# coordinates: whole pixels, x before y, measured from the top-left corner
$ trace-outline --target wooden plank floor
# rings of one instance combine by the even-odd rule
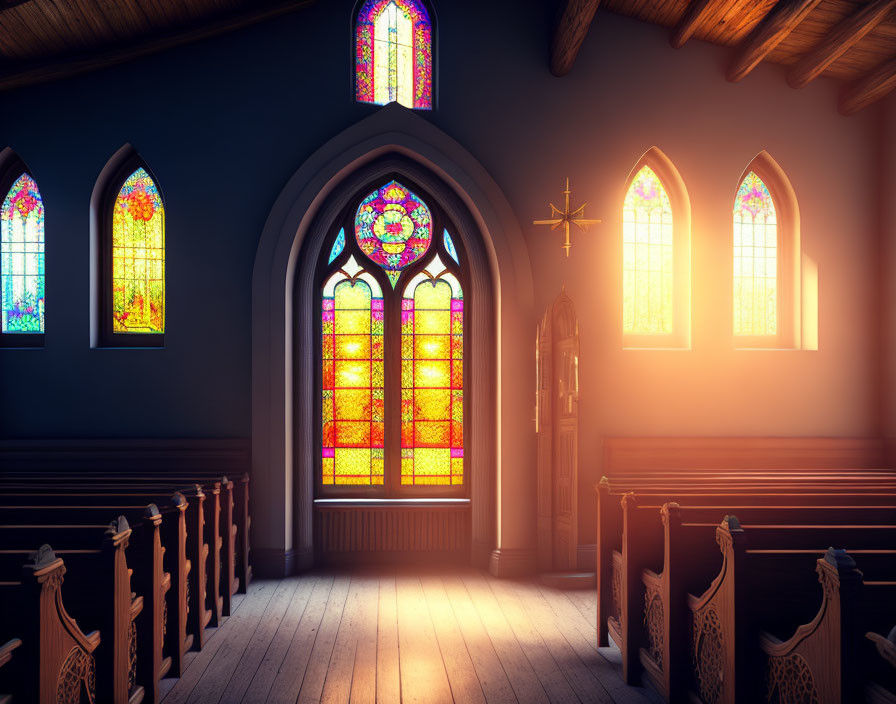
[[[228,618],[210,636],[203,651],[190,654],[183,677],[163,681],[164,704],[192,703],[399,702],[580,702],[648,704],[660,701],[651,691],[627,686],[621,681],[618,649],[596,647],[594,590],[562,592],[531,580],[499,580],[472,568],[444,570],[401,568],[397,569],[320,570],[281,580],[256,580]]]

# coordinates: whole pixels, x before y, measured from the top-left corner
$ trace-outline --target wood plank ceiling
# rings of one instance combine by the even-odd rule
[[[92,70],[242,27],[310,4],[313,0],[147,0],[0,0],[0,90],[47,81]]]
[[[734,82],[744,79],[762,60],[787,67],[786,80],[794,88],[802,87],[821,75],[843,81],[838,107],[843,114],[851,114],[878,100],[896,87],[896,0],[606,0],[601,6],[608,10],[668,28],[672,47],[680,48],[691,39],[699,39],[730,47],[733,51],[726,72],[727,80]],[[552,72],[560,76],[571,68],[588,25],[600,0],[564,0],[551,48]]]

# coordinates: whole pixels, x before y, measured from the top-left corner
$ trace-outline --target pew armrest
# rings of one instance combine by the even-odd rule
[[[13,639],[0,646],[0,666],[2,666],[9,662],[12,656],[13,649],[14,650],[22,645],[22,641],[19,639]]]

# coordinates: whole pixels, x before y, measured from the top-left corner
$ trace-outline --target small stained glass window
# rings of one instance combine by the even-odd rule
[[[428,12],[420,0],[365,0],[358,14],[356,25],[356,97],[358,101],[383,105],[396,101],[409,108],[432,109],[432,28]]]
[[[778,229],[776,208],[768,188],[756,173],[751,171],[742,182],[737,192],[733,216],[734,272],[734,334],[742,336],[768,336],[777,334],[778,264]]]
[[[333,244],[329,257],[328,264],[330,264],[343,252],[345,245],[345,232],[344,228],[341,228]]]
[[[427,268],[409,281],[402,300],[401,437],[401,485],[450,485],[463,483],[463,294],[458,279],[446,269],[437,255]]]
[[[449,232],[445,230],[443,235],[444,239],[444,245],[446,250],[449,255],[455,262],[459,264],[458,255],[452,238]]]
[[[352,256],[344,267],[330,276],[324,286],[322,305],[322,484],[327,485],[382,485],[384,480],[384,303],[381,289],[375,278],[360,268]]]
[[[2,333],[43,333],[45,320],[44,221],[44,206],[37,185],[30,175],[22,174],[14,183],[6,195],[2,208],[2,229],[0,233],[0,274],[2,293]]]
[[[163,201],[157,185],[142,166],[132,173],[124,182],[114,204],[112,232],[112,311],[113,333],[165,333],[165,217]]]
[[[665,188],[657,175],[649,166],[645,165],[637,172],[626,194],[623,209],[623,333],[638,335],[668,335],[673,333],[673,279],[674,263],[673,240],[673,217],[671,203]]]
[[[427,252],[432,240],[432,217],[429,209],[421,199],[408,189],[395,181],[391,181],[368,195],[362,200],[355,218],[355,237],[363,253],[384,270],[394,288],[403,269],[417,260]]]

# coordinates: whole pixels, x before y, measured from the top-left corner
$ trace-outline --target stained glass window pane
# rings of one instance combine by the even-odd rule
[[[322,484],[327,485],[383,485],[384,475],[384,370],[383,337],[384,314],[382,291],[374,278],[359,268],[353,272],[354,261],[353,257],[346,268],[334,274],[324,286],[322,308]]]
[[[397,102],[410,108],[432,109],[432,28],[428,14],[422,3],[417,0],[366,0],[359,12],[356,27],[356,97],[358,101],[379,104]]]
[[[330,264],[343,252],[345,245],[345,233],[344,228],[341,228],[333,244],[329,257],[328,264]]]
[[[623,330],[625,334],[652,335],[664,335],[673,333],[673,220],[670,200],[660,179],[649,166],[644,166],[633,179],[625,198],[623,212]]]
[[[125,180],[114,205],[112,238],[112,312],[114,333],[163,333],[165,328],[165,227],[164,206],[157,186],[144,168],[139,168]]]
[[[422,272],[409,282],[402,299],[401,434],[401,485],[459,485],[463,483],[463,295],[457,278],[445,271],[437,257],[428,269],[441,272],[434,280]]]
[[[421,199],[408,189],[395,181],[391,181],[368,195],[360,204],[355,219],[355,236],[359,246],[367,257],[384,269],[394,288],[402,270],[425,254],[432,240],[432,220],[430,210]]]
[[[43,333],[45,312],[44,231],[44,207],[36,182],[27,174],[23,174],[15,182],[5,197],[2,208],[2,227],[0,231],[0,276],[2,292],[2,333]]]
[[[777,334],[777,250],[778,242],[776,209],[769,190],[756,173],[750,172],[738,188],[733,215],[734,283],[734,335],[760,336]]]
[[[456,249],[451,236],[449,232],[446,229],[443,234],[445,248],[450,257],[457,263],[459,264],[459,261]]]

